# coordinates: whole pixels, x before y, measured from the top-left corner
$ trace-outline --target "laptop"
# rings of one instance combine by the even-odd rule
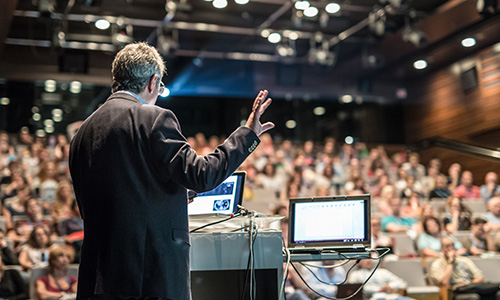
[[[370,212],[370,194],[364,194],[362,195],[337,196],[302,198],[293,198],[289,200],[288,246],[291,253],[317,253],[338,252],[363,252],[370,248],[371,239]]]
[[[238,211],[238,205],[242,205],[244,188],[246,176],[246,172],[236,172],[231,175],[213,190],[198,194],[188,206],[188,214],[190,217],[195,216],[222,216],[226,215],[228,216]]]

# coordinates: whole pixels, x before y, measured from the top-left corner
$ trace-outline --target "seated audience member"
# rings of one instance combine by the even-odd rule
[[[485,176],[485,183],[479,187],[480,193],[481,198],[485,200],[486,201],[493,197],[497,195],[500,195],[500,187],[498,184],[498,177],[497,173],[493,172],[488,172]]]
[[[49,255],[48,274],[37,279],[36,282],[36,292],[38,297],[43,300],[48,299],[75,299],[77,290],[77,278],[68,275],[68,268],[71,261],[73,261],[74,253],[71,248],[54,245],[50,250]]]
[[[472,255],[477,256],[490,251],[495,251],[495,247],[493,239],[489,234],[490,230],[485,219],[480,218],[476,218],[473,223],[471,227],[471,234],[469,238],[464,242],[464,248],[468,249],[468,254]]]
[[[457,186],[461,185],[461,177],[460,175],[462,166],[458,163],[454,163],[449,166],[448,171],[448,181],[447,179],[448,188],[450,191],[454,191]]]
[[[425,168],[422,164],[419,163],[419,154],[415,152],[411,153],[410,153],[408,158],[408,162],[404,163],[403,162],[402,168],[407,172],[408,176],[411,176],[415,178],[415,180],[419,180],[424,177],[426,173]]]
[[[445,176],[443,175],[439,175],[436,177],[435,188],[431,190],[429,195],[429,199],[436,198],[440,198],[444,199],[448,198],[451,194],[451,193],[447,186],[447,180]]]
[[[81,217],[78,205],[76,201],[74,201],[71,206],[71,217],[63,220],[58,223],[58,234],[65,237],[67,242],[71,242],[76,239],[81,239],[83,235],[83,231],[84,229],[83,225],[83,221]]]
[[[443,236],[441,230],[441,226],[438,219],[434,217],[426,217],[423,221],[423,226],[424,232],[418,236],[417,243],[417,247],[423,257],[441,257],[441,240]],[[455,248],[460,255],[465,254],[466,250],[459,241],[450,236],[450,239],[454,240],[455,244]]]
[[[36,226],[33,230],[25,244],[21,246],[21,250],[19,256],[19,262],[24,270],[28,271],[35,267],[46,267],[48,263],[49,247],[52,245],[49,232],[46,228],[41,226]]]
[[[479,187],[474,185],[473,184],[473,177],[472,172],[468,171],[464,171],[462,174],[461,179],[461,185],[457,186],[453,193],[456,196],[460,197],[464,199],[478,199],[482,196],[480,196]]]
[[[487,206],[488,212],[483,215],[483,218],[488,221],[488,226],[494,231],[500,230],[500,196],[495,196],[488,201]]]
[[[472,214],[472,212],[463,204],[462,199],[456,196],[451,196],[447,198],[446,207],[446,211],[442,215],[443,222],[445,229],[448,233],[452,234],[458,231],[466,230],[470,230]]]
[[[70,183],[65,180],[61,180],[57,185],[55,198],[55,202],[52,208],[51,214],[55,221],[56,220],[63,219],[71,217],[71,206],[75,199],[72,187]]]
[[[49,230],[52,225],[50,221],[44,220],[42,218],[41,207],[37,198],[30,198],[25,204],[25,208],[27,220],[18,220],[13,224],[13,228],[8,231],[8,237],[17,243],[26,241],[36,226],[46,226]]]
[[[421,182],[423,189],[423,193],[425,197],[428,197],[430,193],[436,186],[436,179],[440,174],[439,175],[439,170],[435,167],[430,167],[426,170],[428,171],[426,176],[419,181]]]
[[[23,186],[23,187],[19,188],[16,196],[8,199],[3,207],[2,211],[5,218],[5,224],[7,229],[13,228],[12,216],[19,216],[26,215],[25,210],[25,205],[26,201],[33,197],[33,194],[28,184]],[[10,199],[13,201],[8,200]]]
[[[9,247],[3,231],[1,229],[0,231],[0,250],[2,259],[1,263],[4,265],[19,265],[19,262],[17,257],[14,253]]]
[[[381,230],[381,221],[379,217],[373,216],[371,218],[371,231],[372,237],[371,241],[372,245],[372,248],[381,247],[389,247],[393,246],[393,242],[391,238],[383,233]]]
[[[399,292],[407,287],[407,283],[403,280],[389,271],[379,267],[369,280],[363,287],[363,294],[365,299],[383,299],[400,300],[413,299],[401,295]],[[348,277],[348,283],[364,283],[367,278],[372,274],[374,267],[374,261],[371,259],[361,259],[357,269],[351,272]]]
[[[17,194],[20,188],[21,188],[27,184],[27,180],[23,177],[21,172],[17,170],[15,170],[10,177],[11,177],[11,179],[10,183],[3,188],[3,191],[1,201],[2,204],[5,204],[10,198],[14,198]]]
[[[420,182],[416,181],[416,179],[412,176],[407,176],[406,181],[406,187],[402,190],[401,194],[401,198],[405,199],[410,197],[413,193],[417,193],[420,196],[424,195],[423,194],[423,188]]]
[[[257,187],[260,187],[274,193],[276,199],[279,199],[281,190],[283,189],[283,179],[276,171],[276,165],[268,162],[265,165],[261,173],[259,173],[256,177],[255,183]]]
[[[416,221],[412,218],[401,217],[401,198],[393,198],[389,200],[389,205],[392,211],[392,214],[387,216],[382,217],[381,224],[382,222],[382,230],[386,232],[406,232],[411,229],[415,222]]]
[[[405,201],[407,203],[406,204],[402,210],[401,214],[406,217],[411,217],[416,218],[420,216],[422,208],[420,204],[420,198],[418,193],[414,192],[412,192],[409,198]]]
[[[321,297],[335,297],[336,296],[337,288],[336,284],[342,283],[346,281],[346,274],[344,268],[340,266],[333,268],[333,267],[336,262],[331,260],[329,261],[324,261],[319,265],[321,268],[308,267],[312,271],[305,270],[305,274],[302,274],[305,280],[312,289],[322,295]],[[321,298],[318,295],[309,289],[305,291],[312,299],[316,299]],[[328,267],[330,268],[323,268]]]
[[[21,300],[28,299],[29,297],[27,287],[18,270],[14,269],[4,269],[3,259],[3,255],[0,261],[0,274],[1,272],[0,281],[0,299]]]
[[[473,283],[479,283],[484,281],[481,271],[477,267],[469,258],[460,255],[455,248],[455,242],[449,237],[443,237],[441,241],[443,255],[441,256],[432,263],[429,274],[430,279],[435,284],[441,287],[452,287],[454,296],[453,299],[461,299],[465,300],[478,299],[489,299],[497,293],[498,289],[498,282],[496,285],[496,291],[494,285],[492,290],[490,286],[491,293],[490,297],[482,297],[478,294],[474,292],[481,287]]]

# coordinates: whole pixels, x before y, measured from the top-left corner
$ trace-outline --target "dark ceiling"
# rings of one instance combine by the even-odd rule
[[[391,98],[391,88],[403,85],[414,76],[422,76],[410,67],[415,59],[426,56],[431,63],[426,73],[469,55],[500,40],[498,14],[485,16],[478,13],[475,0],[367,0],[337,1],[342,9],[333,15],[325,12],[326,1],[311,1],[311,5],[319,8],[319,14],[314,18],[301,17],[291,0],[253,0],[242,6],[230,0],[226,8],[216,9],[210,1],[196,0],[19,0],[3,2],[0,30],[1,47],[0,76],[8,80],[79,80],[87,84],[106,85],[110,83],[109,67],[114,54],[122,46],[115,37],[146,41],[157,46],[166,59],[169,76],[164,80],[176,95],[234,95],[247,96],[264,87],[274,91],[275,97],[334,98],[346,93],[365,94],[365,99]],[[407,25],[424,34],[426,43],[409,42],[405,35]],[[283,40],[274,45],[260,35],[263,29],[282,34]],[[463,49],[457,45],[464,36],[474,36],[479,43],[473,49]],[[379,37],[369,29],[370,24],[385,20],[385,30]],[[99,30],[93,25],[101,17],[112,22],[108,30]],[[388,87],[372,87],[372,80],[385,79]],[[281,56],[278,52],[278,47],[293,49],[293,55]],[[298,40],[287,39],[290,32],[297,33]]]

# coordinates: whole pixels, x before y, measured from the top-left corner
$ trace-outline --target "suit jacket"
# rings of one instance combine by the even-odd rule
[[[84,237],[79,274],[78,299],[106,298],[153,298],[181,300],[190,299],[189,257],[190,245],[187,209],[187,188],[199,192],[213,189],[234,172],[260,142],[256,134],[248,127],[240,127],[213,153],[203,157],[198,155],[190,147],[182,133],[177,119],[171,111],[152,105],[144,105],[133,96],[125,92],[118,92],[111,95],[106,102],[84,122],[71,142],[70,155],[70,169],[77,199],[84,221]]]

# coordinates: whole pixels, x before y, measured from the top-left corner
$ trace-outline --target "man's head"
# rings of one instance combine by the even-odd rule
[[[472,172],[468,171],[464,171],[461,178],[462,185],[463,185],[468,188],[472,187],[473,183],[473,177]]]
[[[392,212],[394,216],[398,216],[400,215],[401,203],[401,199],[396,197],[392,198],[387,202],[392,210]]]
[[[447,258],[453,253],[455,252],[454,240],[451,238],[447,236],[445,236],[441,238],[441,248],[442,252],[445,256]]]
[[[485,176],[485,183],[488,184],[488,183],[497,184],[498,180],[498,175],[494,172],[488,172]]]
[[[155,48],[143,42],[129,44],[118,52],[112,64],[112,73],[113,77],[112,90],[114,92],[121,90],[127,90],[137,94],[142,93],[146,88],[152,77],[156,75],[156,83],[158,87],[162,77],[165,72],[165,65],[162,58]]]
[[[494,197],[490,199],[487,204],[487,207],[490,212],[497,217],[500,217],[500,197]]]
[[[478,238],[483,238],[487,230],[487,222],[485,219],[481,218],[475,218],[471,226],[471,230],[474,236]]]

